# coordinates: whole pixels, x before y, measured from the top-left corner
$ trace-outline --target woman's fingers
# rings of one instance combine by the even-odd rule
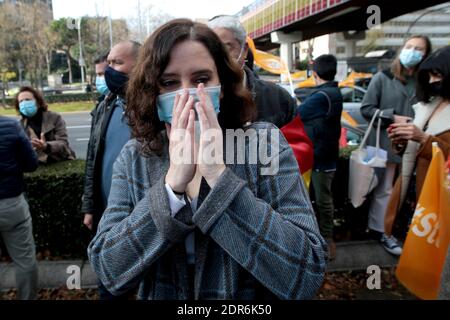
[[[32,146],[38,148],[40,148],[42,144],[40,140],[33,138],[31,141]]]
[[[181,114],[179,118],[177,127],[183,129],[184,129],[187,127],[190,110],[192,110],[194,102],[194,98],[193,96],[189,96],[189,97],[182,110],[181,109]]]
[[[178,118],[177,109],[179,102],[180,96],[178,92],[175,96],[174,103],[172,111],[172,123],[170,123],[174,126],[176,126],[178,122]]]
[[[189,146],[190,148],[190,164],[194,164],[196,156],[195,155],[195,112],[192,108],[189,112],[188,124],[186,129],[188,134],[185,137],[185,147]]]
[[[210,98],[206,91],[203,83],[199,83],[197,90],[197,94],[201,103],[202,103],[205,114],[209,122],[211,127],[215,127],[218,126],[217,116],[215,112],[214,107]]]
[[[174,103],[175,107],[173,112],[174,116],[172,120],[172,125],[176,128],[180,127],[179,126],[179,118],[180,118],[185,105],[189,97],[188,91],[186,90],[183,91],[183,92],[176,103]],[[173,121],[174,119],[175,117],[175,122]]]
[[[398,131],[392,133],[393,138],[398,139],[406,139],[408,140],[412,138],[413,136],[413,132],[410,130],[398,130]]]
[[[188,138],[189,138],[191,141],[194,135],[195,125],[195,112],[192,108],[189,112],[189,116],[187,125],[186,129],[189,134]]]
[[[199,118],[200,124],[200,129],[202,133],[209,129],[210,127],[210,123],[206,115],[203,104],[202,102],[197,102],[195,105],[196,110]]]

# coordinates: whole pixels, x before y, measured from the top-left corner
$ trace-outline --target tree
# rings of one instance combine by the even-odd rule
[[[53,45],[52,39],[49,35],[49,24],[51,20],[51,15],[48,7],[40,2],[35,2],[31,4],[22,2],[15,4],[3,4],[0,13],[0,67],[2,71],[9,70],[17,70],[17,66],[20,65],[24,67],[27,75],[33,85],[42,87],[42,80],[44,77],[44,64],[47,63],[47,74],[49,70],[49,57],[54,46]]]
[[[143,43],[148,36],[161,25],[170,20],[174,18],[173,17],[157,9],[152,5],[141,6],[140,2],[139,0],[136,9],[136,14],[132,17],[128,19],[131,31],[131,38],[141,43]]]
[[[69,28],[68,25],[72,26],[69,21],[65,18],[61,18],[58,20],[53,21],[50,28],[53,33],[56,43],[57,48],[65,52],[66,56],[67,65],[69,73],[69,83],[73,82],[72,68],[71,59],[73,59],[71,54],[71,50],[78,42],[78,34],[76,28]]]
[[[81,33],[83,56],[86,63],[86,72],[92,80],[95,72],[94,64],[94,60],[99,56],[107,53],[110,49],[108,20],[106,17],[86,17],[88,16],[82,18],[81,23]],[[128,27],[125,20],[119,20],[112,20],[113,39],[113,43],[128,39],[129,35]],[[71,50],[72,56],[79,57],[79,46],[74,46]]]
[[[28,72],[33,85],[42,88],[42,81],[48,74],[50,68],[49,63],[49,57],[53,49],[54,45],[50,36],[50,24],[51,18],[48,6],[40,2],[35,2],[31,4],[22,4],[17,7],[20,21],[22,26],[21,49],[21,53],[22,59]],[[48,72],[44,72],[44,64],[47,64],[46,71]]]
[[[380,29],[378,29],[374,28],[374,29],[366,31],[366,38],[364,42],[364,45],[362,49],[362,54],[363,56],[367,54],[367,53],[378,49],[379,48],[378,41],[378,40],[383,38],[385,36],[384,32]]]
[[[12,31],[18,26],[14,22],[10,15],[11,9],[11,5],[7,4],[4,4],[2,10],[0,10],[0,72],[2,75],[5,74],[13,67],[14,47],[12,43]],[[5,76],[1,76],[1,88],[2,104],[6,106],[5,95],[5,91],[7,88],[7,81]]]

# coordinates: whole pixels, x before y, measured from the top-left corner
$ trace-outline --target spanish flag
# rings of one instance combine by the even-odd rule
[[[298,114],[290,123],[281,128],[281,131],[285,137],[292,149],[298,164],[301,173],[306,185],[308,188],[311,180],[311,176],[313,165],[313,159],[314,153],[313,144],[307,135],[302,122]]]

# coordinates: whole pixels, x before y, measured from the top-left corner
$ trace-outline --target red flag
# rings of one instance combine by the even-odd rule
[[[302,174],[308,187],[310,180],[310,176],[313,166],[313,153],[314,153],[312,140],[311,142],[305,131],[303,123],[298,115],[289,123],[280,129],[291,147],[293,151],[299,166],[300,171]]]

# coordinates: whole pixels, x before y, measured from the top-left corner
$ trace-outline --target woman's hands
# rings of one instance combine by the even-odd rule
[[[185,192],[187,185],[194,177],[196,170],[195,134],[194,130],[195,112],[193,108],[194,102],[194,97],[189,95],[188,90],[185,90],[180,97],[177,93],[175,99],[171,125],[166,124],[166,128],[169,139],[169,146],[170,166],[165,179],[174,192],[181,193]]]
[[[47,143],[45,138],[44,133],[41,133],[40,139],[34,138],[31,139],[31,142],[32,146],[35,150],[44,151],[45,151],[47,147]]]
[[[220,126],[211,100],[205,90],[203,84],[199,84],[197,91],[197,95],[200,101],[195,104],[195,109],[197,112],[201,131],[199,145],[197,146],[195,142],[195,124],[194,97],[189,95],[186,89],[181,96],[175,96],[174,107],[171,126],[166,123],[166,127],[169,138],[169,146],[170,166],[165,180],[173,190],[178,193],[185,192],[187,185],[191,182],[195,175],[197,168],[210,187],[213,188],[221,174],[224,172],[226,167],[223,158],[223,139],[222,130]]]
[[[211,100],[204,88],[204,84],[199,84],[197,91],[198,96],[200,101],[196,103],[195,107],[200,121],[200,128],[201,132],[199,146],[198,168],[201,174],[205,179],[210,187],[213,188],[219,178],[226,168],[223,158],[223,135]]]
[[[429,136],[429,135],[424,132],[412,123],[394,123],[389,127],[388,132],[388,136],[394,144],[403,143],[406,141],[411,140],[422,144],[425,143]]]

